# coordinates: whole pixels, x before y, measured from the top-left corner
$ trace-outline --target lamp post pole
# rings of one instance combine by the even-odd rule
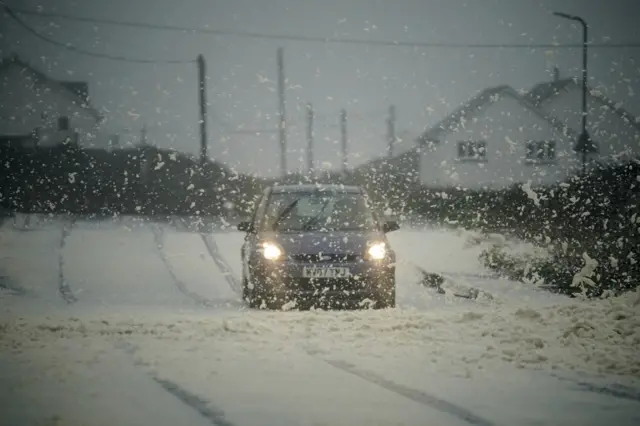
[[[587,116],[588,112],[587,107],[587,96],[588,92],[587,79],[588,43],[588,26],[585,20],[581,17],[559,12],[554,12],[553,15],[569,20],[578,22],[582,25],[583,31],[583,50],[582,54],[583,58],[582,73],[582,126],[580,135],[576,146],[577,151],[581,153],[582,165],[582,173],[585,174],[586,170],[587,153],[593,149],[590,136],[587,130]]]

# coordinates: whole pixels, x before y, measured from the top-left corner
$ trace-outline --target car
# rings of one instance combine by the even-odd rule
[[[274,185],[263,191],[251,219],[238,224],[237,229],[246,233],[241,252],[243,297],[251,308],[281,309],[285,305],[293,302],[296,307],[330,304],[346,305],[355,302],[358,307],[390,308],[395,306],[396,296],[395,264],[396,256],[385,234],[399,229],[398,221],[384,221],[373,207],[365,190],[359,186],[322,184],[302,184],[298,185]]]

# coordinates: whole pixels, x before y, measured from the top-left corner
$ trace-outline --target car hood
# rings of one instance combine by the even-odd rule
[[[267,233],[263,234],[261,239],[265,241],[273,241],[279,244],[286,253],[294,253],[315,254],[324,253],[329,254],[352,253],[361,253],[366,250],[367,243],[373,241],[385,241],[384,235],[378,232],[372,231],[345,231],[343,232],[327,232],[283,233]]]

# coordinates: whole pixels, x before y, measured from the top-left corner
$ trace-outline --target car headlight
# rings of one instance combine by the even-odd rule
[[[387,248],[385,242],[377,242],[369,245],[367,253],[370,258],[374,260],[381,260],[385,258],[387,254]]]
[[[264,258],[270,260],[275,260],[279,259],[282,255],[282,251],[280,247],[274,243],[266,242],[262,243],[261,251]]]

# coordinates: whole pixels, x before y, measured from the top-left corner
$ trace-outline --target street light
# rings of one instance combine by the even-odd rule
[[[554,12],[553,15],[566,19],[579,22],[582,26],[583,30],[583,55],[582,78],[582,130],[575,149],[582,154],[582,173],[585,174],[587,153],[594,149],[590,136],[587,130],[587,60],[588,56],[587,52],[588,46],[588,27],[586,21],[580,17],[559,12]]]

